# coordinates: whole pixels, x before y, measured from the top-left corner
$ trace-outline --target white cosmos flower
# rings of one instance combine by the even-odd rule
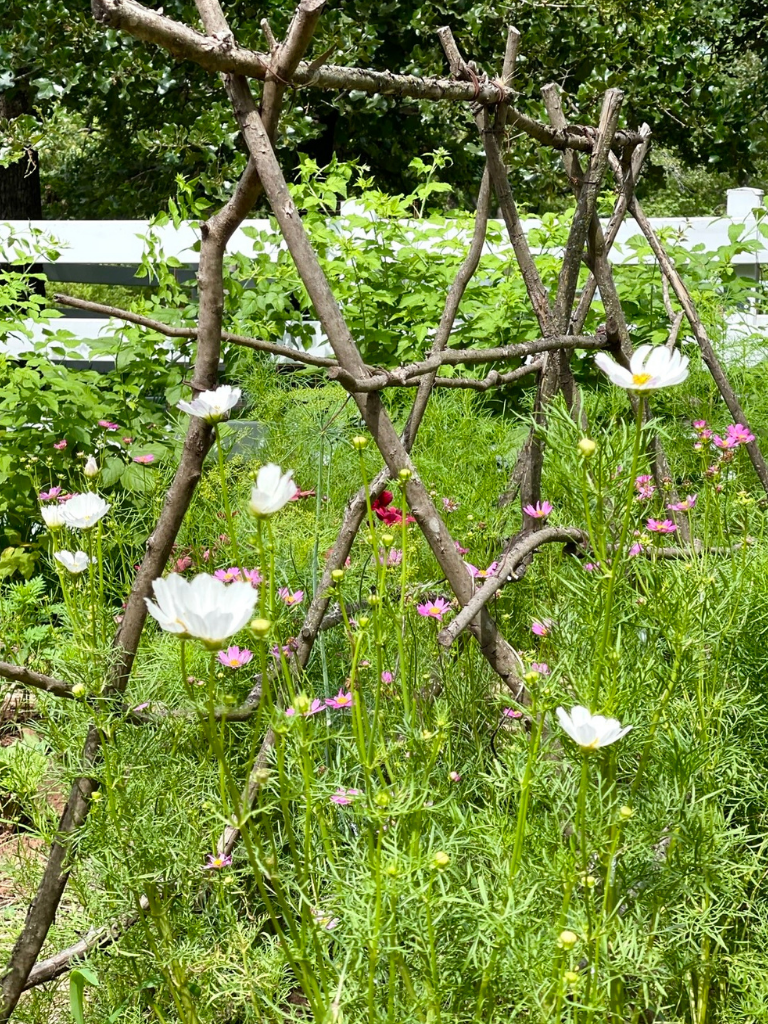
[[[64,512],[64,505],[51,504],[42,506],[40,510],[42,518],[49,529],[53,531],[59,529],[65,525]]]
[[[258,594],[248,581],[237,581],[227,584],[207,574],[200,574],[190,580],[173,573],[152,583],[157,604],[145,597],[147,609],[163,629],[184,639],[198,639],[211,649],[219,649],[248,623],[253,614]]]
[[[74,553],[65,550],[54,552],[53,557],[71,573],[76,575],[85,571],[91,562],[95,562],[96,558],[89,558],[86,552],[78,551]]]
[[[227,418],[229,412],[239,401],[241,394],[241,390],[227,385],[223,385],[214,390],[208,390],[201,393],[190,402],[180,401],[177,406],[181,411],[200,418],[211,424],[219,422]]]
[[[650,391],[679,384],[688,377],[688,357],[683,356],[676,350],[671,352],[664,345],[654,346],[645,344],[639,347],[632,355],[629,369],[619,365],[611,356],[604,352],[598,352],[595,356],[595,363],[609,378],[614,384],[625,389],[635,391]]]
[[[258,517],[270,516],[280,510],[296,493],[298,489],[292,478],[293,471],[289,470],[283,473],[279,465],[269,463],[259,469],[255,485],[252,489],[249,507],[252,513]]]
[[[62,506],[64,524],[73,529],[89,529],[95,526],[109,511],[110,505],[100,496],[92,492],[76,494]]]
[[[561,707],[556,708],[557,715],[561,728],[585,751],[594,750],[611,744],[624,736],[632,729],[632,725],[622,728],[618,719],[608,718],[601,715],[592,715],[587,708],[577,705],[572,708],[570,714]]]

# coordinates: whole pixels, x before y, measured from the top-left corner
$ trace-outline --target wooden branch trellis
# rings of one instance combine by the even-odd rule
[[[197,339],[192,391],[215,388],[222,341],[280,355],[323,369],[349,391],[378,447],[385,465],[369,487],[375,497],[391,477],[403,476],[408,504],[462,610],[439,636],[447,647],[463,629],[473,634],[485,659],[520,701],[526,697],[519,656],[504,637],[486,607],[493,593],[523,572],[542,543],[571,543],[586,548],[589,540],[579,528],[546,528],[531,518],[501,556],[502,573],[477,590],[409,455],[434,387],[497,388],[528,374],[536,377],[535,425],[521,451],[510,485],[525,505],[539,500],[547,407],[562,393],[576,419],[583,422],[583,408],[569,363],[573,350],[607,348],[624,361],[632,354],[631,342],[607,255],[627,210],[635,217],[680,305],[727,407],[748,428],[743,410],[720,365],[685,285],[656,237],[633,192],[651,137],[647,125],[636,131],[618,128],[623,93],[608,89],[597,127],[567,124],[554,85],[543,89],[550,124],[539,122],[513,107],[512,79],[521,36],[510,28],[501,75],[493,80],[463,59],[449,29],[438,31],[450,68],[450,78],[427,78],[328,65],[326,54],[311,63],[304,60],[326,0],[301,0],[281,44],[268,34],[270,53],[257,53],[238,46],[217,0],[196,0],[204,34],[131,0],[91,0],[96,22],[122,31],[221,75],[250,158],[229,202],[203,225],[198,275],[199,314],[196,328],[177,328],[122,310],[59,295],[60,302],[100,311],[169,336]],[[275,154],[274,140],[285,91],[301,87],[335,91],[351,89],[417,99],[469,103],[486,155],[472,240],[450,290],[427,358],[391,371],[365,365],[294,205]],[[263,191],[335,355],[332,360],[223,331],[223,261],[227,243]],[[58,976],[90,950],[113,941],[148,909],[140,901],[137,913],[93,931],[72,947],[37,963],[70,875],[73,837],[85,822],[97,783],[88,773],[106,739],[92,724],[82,754],[82,775],[73,783],[43,875],[0,986],[0,1021],[10,1020],[22,991]],[[542,338],[492,350],[447,349],[465,288],[478,268],[493,194],[497,200]],[[524,234],[502,155],[502,142],[507,125],[560,152],[577,201],[554,297],[544,287]],[[212,430],[203,420],[191,418],[177,471],[146,549],[114,641],[103,695],[121,709],[146,617],[145,598],[165,568],[212,443]],[[334,571],[342,567],[367,514],[364,488],[350,502],[297,639],[294,665],[306,667],[318,632],[337,621],[328,613]],[[73,697],[71,684],[0,662],[0,677],[66,698]],[[381,390],[394,386],[417,389],[403,434],[399,436],[381,400]],[[506,362],[536,356],[524,366],[501,372],[493,368],[484,380],[438,377],[442,365]],[[606,231],[602,231],[595,202],[609,167],[616,177],[619,193]],[[244,807],[255,800],[274,738],[268,732],[243,795]],[[606,312],[606,331],[592,337],[580,333],[598,287]],[[755,440],[747,446],[759,480],[768,493],[768,468]],[[258,680],[243,708],[222,711],[221,718],[246,717],[258,703],[262,687]],[[652,453],[657,474],[670,474],[659,439]],[[220,837],[219,851],[230,851],[238,831],[229,827]],[[591,272],[574,310],[582,260]],[[254,102],[248,79],[264,82],[260,106]],[[682,315],[671,316],[670,347],[677,341]],[[679,557],[684,549],[665,548],[661,557]],[[149,712],[139,722],[156,720]]]

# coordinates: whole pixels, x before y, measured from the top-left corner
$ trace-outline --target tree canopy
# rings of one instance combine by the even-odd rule
[[[567,117],[577,122],[594,121],[604,88],[617,85],[627,93],[623,115],[629,125],[647,121],[654,130],[655,153],[645,179],[645,195],[665,206],[665,186],[671,186],[670,212],[709,212],[729,185],[764,182],[767,168],[768,59],[765,6],[753,0],[611,0],[514,3],[508,7],[464,0],[427,4],[416,1],[335,0],[325,11],[310,57],[333,48],[331,61],[425,75],[445,72],[445,61],[435,34],[440,25],[449,24],[465,54],[493,75],[499,70],[507,22],[516,24],[523,36],[514,84],[522,108],[542,116],[539,88],[550,80],[562,86]],[[9,164],[31,149],[38,151],[46,216],[83,217],[141,217],[164,207],[179,175],[196,179],[200,192],[216,200],[225,195],[245,159],[235,124],[217,80],[191,64],[176,62],[165,53],[96,27],[86,0],[65,2],[10,0],[0,35],[0,112],[6,131],[0,159]],[[401,192],[413,186],[410,160],[443,146],[450,155],[445,177],[454,187],[451,201],[470,206],[483,166],[475,130],[465,106],[357,94],[329,95],[307,88],[294,93],[282,126],[281,156],[287,171],[292,173],[302,152],[325,164],[334,155],[366,164],[379,185]],[[536,211],[559,206],[566,200],[552,161],[545,165],[525,140],[515,140],[515,187],[521,202]],[[241,44],[266,50],[260,19],[266,16],[278,38],[292,13],[291,3],[235,1],[226,12]],[[162,7],[168,16],[198,26],[194,4],[172,0]]]

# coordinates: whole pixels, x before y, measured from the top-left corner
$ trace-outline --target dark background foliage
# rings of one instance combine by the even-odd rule
[[[766,118],[768,87],[765,6],[757,0],[613,0],[492,3],[462,0],[428,3],[414,1],[334,0],[325,12],[312,54],[337,47],[330,61],[418,74],[444,73],[445,63],[434,32],[444,23],[451,26],[466,55],[494,75],[499,69],[507,23],[519,26],[524,38],[515,81],[521,108],[542,118],[539,88],[554,80],[564,89],[567,115],[575,121],[594,121],[604,88],[619,85],[627,94],[623,116],[628,124],[651,123],[656,144],[644,183],[644,197],[652,213],[717,213],[727,186],[764,183],[768,177]],[[39,160],[43,214],[48,217],[87,218],[145,217],[165,207],[177,174],[197,178],[204,195],[217,200],[227,193],[244,160],[232,117],[217,79],[191,64],[178,64],[161,51],[95,26],[87,1],[8,0],[0,32],[0,120],[6,136],[0,159],[30,172]],[[445,146],[452,162],[445,175],[455,188],[447,202],[471,207],[482,163],[468,110],[463,105],[435,104],[352,93],[338,96],[307,89],[292,96],[282,128],[281,155],[287,170],[294,170],[301,152],[325,165],[333,155],[366,163],[380,186],[406,192],[415,184],[408,166],[412,158]],[[555,163],[522,138],[514,139],[513,180],[521,203],[536,212],[560,208],[568,201]],[[293,7],[284,0],[254,4],[239,0],[226,6],[229,19],[243,45],[266,49],[258,21],[266,15],[278,36],[285,28]],[[18,168],[0,173],[0,217],[26,216],[35,208],[36,174],[20,179]],[[169,16],[198,25],[194,4],[171,0],[163,6]]]

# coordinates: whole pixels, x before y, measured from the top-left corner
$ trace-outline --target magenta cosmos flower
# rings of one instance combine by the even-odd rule
[[[318,698],[314,698],[311,703],[310,707],[306,711],[301,713],[302,717],[310,717],[324,710],[326,705]],[[292,707],[288,707],[285,712],[286,716],[291,717],[296,716],[296,710]]]
[[[342,687],[334,698],[326,698],[325,703],[328,707],[335,709],[342,709],[351,708],[354,703],[354,695],[350,692],[344,692]]]
[[[258,587],[262,580],[260,572],[258,568],[250,569],[243,568],[241,571],[244,579],[251,583],[254,588]]]
[[[544,519],[548,517],[553,510],[553,506],[549,501],[538,502],[537,500],[535,507],[532,503],[523,507],[523,512],[528,516],[537,519]]]
[[[133,461],[138,464],[145,465],[151,464],[155,461],[156,457],[153,453],[149,453],[138,455],[133,457]]]
[[[38,496],[39,502],[44,502],[53,500],[59,497],[62,492],[62,487],[56,486],[47,491],[41,491]]]
[[[229,568],[216,570],[213,575],[217,579],[223,582],[228,583],[242,580],[241,579],[241,570],[236,567],[231,567]]]
[[[745,425],[739,424],[727,426],[727,433],[729,438],[736,444],[747,444],[755,440],[755,437]]]
[[[638,500],[647,500],[654,496],[655,490],[652,476],[648,475],[639,475],[635,481],[635,487],[638,493]]]
[[[208,860],[204,867],[204,870],[219,870],[231,866],[232,862],[232,857],[229,855],[221,853],[209,854],[207,856]]]
[[[303,601],[304,595],[304,590],[299,590],[292,592],[286,587],[282,587],[278,589],[278,595],[288,607],[291,607],[299,604]]]
[[[671,511],[690,511],[695,507],[697,500],[697,495],[688,495],[685,500],[675,503],[667,504],[667,509]]]
[[[98,421],[98,425],[104,429],[110,431],[115,431],[119,429],[119,425],[108,420],[103,419]]]
[[[531,626],[531,630],[533,634],[542,638],[549,636],[552,630],[553,624],[551,620],[547,619],[542,621],[534,620]]]
[[[297,650],[298,650],[299,642],[295,637],[290,637],[282,648],[280,646],[276,645],[272,647],[270,652],[274,658],[279,659],[282,654],[286,659],[290,659]]]
[[[381,682],[385,684],[391,684],[394,679],[392,672],[384,670],[381,674]]]
[[[352,788],[346,789],[340,786],[335,793],[330,796],[330,801],[342,806],[351,804],[356,797],[357,797],[363,794],[360,790]]]
[[[521,711],[509,707],[503,709],[502,714],[505,717],[511,719],[518,719],[522,718],[523,714]]]
[[[218,659],[221,664],[235,669],[244,666],[252,660],[253,654],[249,649],[240,649],[237,645],[232,645],[225,651],[223,650],[218,652]]]
[[[670,534],[677,531],[677,525],[669,519],[660,520],[649,518],[646,523],[646,528],[651,532],[662,534]]]
[[[459,502],[451,498],[443,497],[442,499],[442,503],[445,511],[449,513],[456,511],[460,507]]]
[[[545,675],[545,676],[550,674],[550,669],[547,663],[532,663],[530,667],[530,671],[535,672],[541,675]]]
[[[493,561],[486,569],[481,569],[468,562],[464,563],[468,571],[473,578],[478,578],[482,579],[489,578],[494,576],[499,564],[497,561]]]
[[[444,597],[439,597],[433,600],[429,600],[421,604],[417,605],[417,613],[423,617],[430,617],[441,621],[443,617],[450,608],[449,602]]]
[[[67,448],[67,443],[66,439],[61,439],[61,440],[53,444],[54,449],[61,451]]]
[[[454,543],[457,551],[462,556],[469,553],[469,549],[462,547],[459,541],[455,541]]]

